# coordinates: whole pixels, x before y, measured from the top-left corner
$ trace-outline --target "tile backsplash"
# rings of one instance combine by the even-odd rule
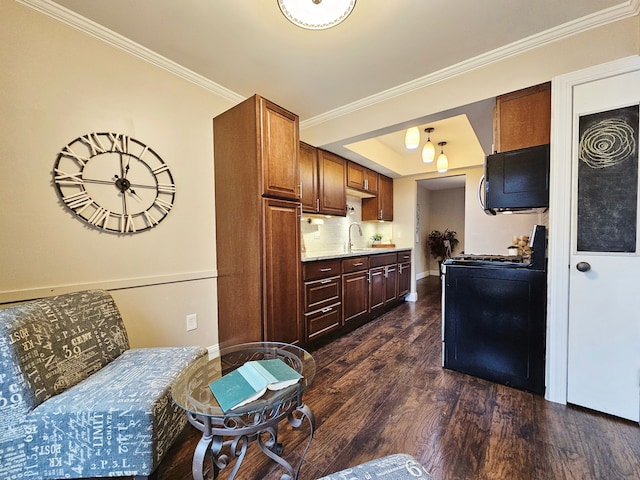
[[[393,243],[393,224],[389,222],[362,222],[361,199],[357,197],[347,196],[348,213],[346,217],[331,217],[303,214],[301,224],[301,236],[303,252],[309,255],[331,252],[342,252],[346,251],[348,240],[348,228],[353,223],[358,223],[362,231],[361,237],[356,226],[351,227],[351,236],[354,248],[363,248],[370,247],[372,242],[371,237],[376,233],[380,233],[382,237],[382,243]]]

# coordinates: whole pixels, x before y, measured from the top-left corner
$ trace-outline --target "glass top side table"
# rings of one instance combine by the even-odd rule
[[[177,405],[186,411],[190,423],[202,432],[202,437],[195,449],[192,466],[194,480],[204,480],[205,460],[209,456],[213,465],[212,478],[216,478],[219,470],[224,469],[232,458],[238,458],[228,479],[234,479],[244,459],[249,444],[255,440],[264,454],[282,466],[288,472],[282,476],[282,480],[296,479],[304,458],[304,453],[296,470],[281,457],[283,446],[278,441],[278,424],[286,418],[293,428],[300,428],[306,419],[311,427],[305,453],[310,444],[315,427],[315,421],[312,411],[302,401],[302,393],[312,383],[316,369],[314,358],[300,347],[279,342],[256,342],[236,345],[221,349],[219,357],[212,358],[204,357],[195,362],[179,375],[172,389],[172,396]],[[210,383],[249,361],[278,358],[304,376],[297,384],[278,391],[268,391],[260,398],[246,405],[224,413],[209,388]]]

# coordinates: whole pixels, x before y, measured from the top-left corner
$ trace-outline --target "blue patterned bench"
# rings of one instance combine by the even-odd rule
[[[317,480],[369,480],[373,479],[388,480],[412,480],[417,479],[432,480],[431,475],[412,456],[405,454],[394,454],[367,462],[348,469],[343,470],[321,478]]]
[[[112,298],[107,292],[95,290],[74,293],[27,302],[15,307],[0,310],[0,476],[3,480],[133,476],[143,479],[153,472],[186,423],[186,415],[174,404],[170,395],[171,384],[183,369],[207,351],[199,347],[185,347],[130,349],[127,334],[119,312]]]

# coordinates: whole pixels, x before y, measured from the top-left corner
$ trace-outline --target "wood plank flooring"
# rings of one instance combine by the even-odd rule
[[[441,368],[441,342],[440,285],[437,276],[418,281],[418,302],[404,304],[346,336],[313,352],[318,368],[313,384],[303,397],[316,416],[316,432],[302,466],[300,480],[310,480],[386,454],[405,452],[414,455],[437,480],[478,479],[549,480],[640,479],[640,428],[637,424],[579,408],[547,402],[541,397]],[[191,458],[200,433],[189,426],[154,475],[154,480],[174,480],[191,479]],[[279,480],[284,471],[267,459],[252,443],[237,479]],[[280,440],[285,444],[285,458],[293,464],[301,455],[306,444],[307,425],[296,431],[287,425],[282,429]],[[219,479],[228,479],[229,469],[220,473]]]

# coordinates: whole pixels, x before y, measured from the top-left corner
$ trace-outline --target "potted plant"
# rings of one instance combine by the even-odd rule
[[[433,230],[428,236],[428,245],[432,257],[440,262],[451,256],[450,255],[455,249],[459,243],[459,241],[456,237],[457,233],[446,228],[444,232]]]
[[[380,244],[382,239],[382,234],[378,233],[376,233],[371,237],[372,243],[373,244]]]

